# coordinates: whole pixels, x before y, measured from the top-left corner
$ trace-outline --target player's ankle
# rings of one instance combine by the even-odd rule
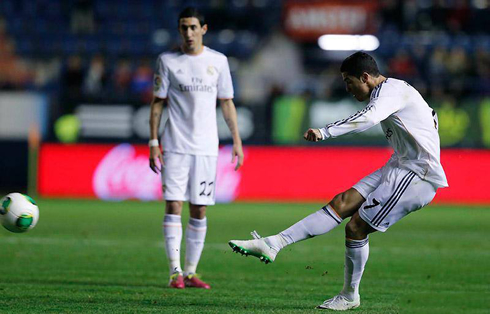
[[[350,301],[355,301],[360,299],[360,296],[358,292],[352,291],[344,291],[344,290],[339,293],[339,294],[343,296],[349,300]]]
[[[275,251],[278,252],[287,245],[287,243],[281,234],[276,234],[278,235],[271,236],[264,238],[264,239],[269,246]]]
[[[178,274],[182,275],[183,274],[183,270],[178,266],[173,266],[169,268],[171,269],[170,270],[169,272],[170,276],[175,276],[173,275]]]

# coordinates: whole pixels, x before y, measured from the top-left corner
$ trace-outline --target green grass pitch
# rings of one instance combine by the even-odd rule
[[[235,255],[227,245],[227,240],[251,238],[250,231],[255,230],[264,236],[279,232],[324,204],[266,204],[242,203],[217,205],[208,209],[208,232],[205,248],[198,270],[213,287],[208,291],[189,289],[176,291],[166,287],[168,275],[161,228],[164,203],[114,202],[39,199],[41,220],[35,229],[25,234],[14,234],[0,229],[0,313],[319,313],[314,307],[341,290],[343,279],[344,240],[343,224],[329,234],[289,246],[280,253],[273,264],[265,265],[255,258]],[[405,218],[384,234],[377,233],[370,236],[371,253],[361,286],[361,307],[351,313],[490,313],[490,245],[488,234],[490,227],[490,208],[430,206]],[[188,215],[186,210],[183,219],[185,225]]]

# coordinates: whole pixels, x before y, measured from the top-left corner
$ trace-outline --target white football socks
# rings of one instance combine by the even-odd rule
[[[325,234],[339,225],[343,221],[332,208],[328,204],[320,210],[306,217],[282,232],[276,235],[265,238],[266,242],[272,248],[278,252],[286,246],[299,241],[319,235]]]
[[[186,254],[184,272],[184,276],[191,274],[195,274],[200,257],[203,250],[204,244],[207,228],[207,221],[206,217],[202,219],[189,218],[189,222],[186,229]]]
[[[182,237],[182,231],[181,216],[179,215],[165,214],[163,222],[163,232],[165,240],[165,244],[167,257],[169,263],[170,275],[177,273],[182,273],[181,265],[180,260],[180,249]]]
[[[359,298],[359,287],[362,275],[369,256],[369,243],[368,238],[361,240],[356,240],[346,239],[345,263],[344,274],[344,285],[340,294],[353,301]]]

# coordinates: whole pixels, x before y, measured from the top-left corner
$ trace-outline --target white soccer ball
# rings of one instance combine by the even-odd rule
[[[25,232],[35,227],[39,218],[39,210],[34,200],[29,196],[19,193],[11,193],[0,199],[0,223],[8,230],[15,233],[20,233]]]

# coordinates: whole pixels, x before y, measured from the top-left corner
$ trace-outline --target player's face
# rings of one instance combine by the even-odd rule
[[[179,32],[182,37],[183,42],[184,50],[190,52],[199,52],[202,48],[202,42],[203,36],[207,30],[207,24],[201,26],[199,20],[193,16],[189,18],[183,18],[179,20]]]
[[[368,85],[366,80],[361,80],[361,79],[351,75],[348,75],[347,72],[342,72],[342,77],[346,87],[346,91],[350,93],[359,101],[364,101],[368,99],[370,95],[370,89]]]

